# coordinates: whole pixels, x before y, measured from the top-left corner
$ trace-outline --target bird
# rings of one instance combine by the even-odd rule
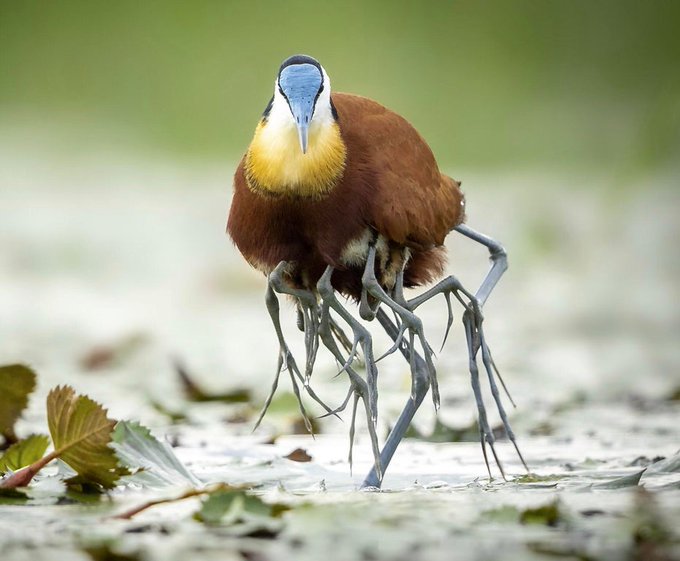
[[[488,422],[477,363],[480,351],[488,382],[506,432],[526,468],[504,408],[496,380],[505,388],[484,336],[482,307],[507,267],[507,253],[500,243],[466,225],[465,199],[459,182],[442,173],[427,142],[405,118],[367,97],[331,91],[331,81],[324,67],[310,55],[293,55],[282,62],[276,75],[273,94],[257,125],[252,139],[236,170],[226,231],[247,262],[267,277],[266,305],[280,345],[275,380],[255,427],[261,422],[277,389],[281,372],[288,371],[306,425],[312,430],[301,396],[304,391],[330,415],[337,415],[352,402],[349,461],[351,467],[357,409],[363,404],[375,463],[361,486],[380,488],[386,470],[415,413],[430,390],[436,409],[440,401],[433,351],[425,335],[423,323],[416,311],[421,304],[443,294],[448,311],[445,341],[453,322],[452,297],[462,305],[472,387],[476,402],[481,445],[490,479],[491,475],[486,448],[488,444],[504,479],[505,473],[494,447],[495,438]],[[368,324],[376,319],[394,342],[383,356],[399,351],[410,365],[412,382],[410,397],[381,450],[377,435],[378,365]],[[487,247],[492,265],[478,290],[473,294],[454,276],[444,277],[447,257],[444,241],[454,231]],[[312,389],[310,381],[320,344],[332,354],[351,383],[345,401],[337,408],[330,408]],[[305,333],[305,366],[300,369],[284,337],[279,315],[279,293],[292,299],[297,307],[299,328]],[[404,289],[436,284],[417,297],[406,299]],[[349,310],[352,303],[357,305],[361,322]],[[364,375],[358,357],[363,355]]]

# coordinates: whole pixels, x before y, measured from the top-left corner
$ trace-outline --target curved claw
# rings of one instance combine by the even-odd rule
[[[328,417],[329,416],[334,415],[342,420],[337,414],[345,410],[349,402],[350,397],[355,393],[354,388],[350,387],[350,389],[346,397],[341,405],[336,408],[331,412],[323,414],[318,417],[319,419]]]
[[[328,320],[330,329],[332,333],[336,339],[347,352],[351,352],[352,344],[347,336],[337,322],[330,316],[329,316]]]
[[[357,412],[359,398],[359,394],[354,394],[354,399],[352,413],[351,423],[349,433],[349,442],[348,461],[350,469],[350,473],[352,473],[353,461],[353,449],[355,433],[356,423],[355,425]]]
[[[281,356],[279,356],[277,371],[269,394],[254,426],[252,432],[255,432],[260,425],[272,401],[278,386],[279,379],[282,368],[283,360]]]
[[[440,353],[444,347],[454,320],[452,307],[450,299],[450,293],[445,291],[444,296],[446,301],[448,314],[447,320],[447,324],[445,332],[442,343],[440,349]]]
[[[399,324],[399,332],[395,341],[393,345],[384,353],[377,359],[376,358],[376,363],[397,351],[400,347],[402,343],[404,335],[406,331],[406,327],[402,324]]]

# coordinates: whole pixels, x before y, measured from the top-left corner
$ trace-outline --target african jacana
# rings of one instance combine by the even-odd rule
[[[469,365],[477,407],[482,447],[486,461],[485,442],[489,444],[500,468],[481,392],[477,362],[480,348],[490,387],[508,436],[517,449],[495,382],[497,372],[483,333],[481,308],[508,265],[502,245],[464,225],[465,205],[460,183],[441,173],[427,143],[405,119],[372,100],[354,95],[331,92],[329,76],[319,62],[309,56],[297,55],[286,59],[279,68],[273,95],[262,116],[249,147],[235,172],[233,198],[228,221],[228,232],[247,262],[268,276],[267,306],[281,347],[275,381],[258,423],[272,400],[284,364],[288,370],[299,400],[301,384],[329,414],[337,414],[354,396],[350,445],[350,462],[357,406],[360,398],[366,410],[375,463],[363,485],[380,487],[383,473],[430,386],[436,407],[440,401],[431,349],[415,311],[420,304],[443,293],[448,307],[447,335],[452,322],[451,294],[465,307],[463,318],[469,353]],[[380,452],[375,429],[377,414],[377,370],[370,333],[337,298],[337,293],[358,301],[361,318],[371,321],[375,317],[395,342],[387,354],[399,350],[411,364],[412,394]],[[423,294],[407,301],[402,288],[424,285],[442,277],[445,263],[444,238],[453,230],[489,248],[492,266],[476,295],[468,291],[453,277],[447,277]],[[351,388],[342,407],[330,410],[308,386],[320,339],[349,376]],[[297,303],[301,329],[305,331],[306,367],[303,376],[288,348],[280,326],[277,293],[291,295]],[[360,345],[366,366],[365,381],[352,366]],[[350,343],[331,313],[331,309],[352,329],[353,339]],[[395,326],[383,308],[390,308],[400,320]],[[302,415],[307,418],[300,399]]]

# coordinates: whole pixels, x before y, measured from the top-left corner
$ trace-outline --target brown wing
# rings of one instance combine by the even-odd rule
[[[457,182],[440,173],[433,154],[426,142],[407,120],[376,102],[359,96],[339,93],[331,96],[337,110],[342,134],[348,147],[350,165],[362,166],[371,176],[372,203],[370,213],[372,224],[379,232],[395,242],[421,248],[442,244],[449,231],[464,220],[464,198]]]

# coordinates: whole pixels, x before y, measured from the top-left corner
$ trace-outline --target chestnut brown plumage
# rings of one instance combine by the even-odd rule
[[[246,156],[239,164],[234,179],[234,194],[228,222],[228,232],[247,261],[268,274],[282,261],[295,262],[292,279],[301,287],[314,288],[328,264],[334,266],[333,285],[340,293],[359,299],[364,263],[348,264],[342,260],[343,253],[349,243],[362,237],[367,228],[383,236],[389,245],[389,257],[384,264],[391,269],[400,267],[403,248],[409,248],[410,256],[404,271],[404,286],[413,287],[428,283],[442,276],[445,263],[444,241],[447,234],[464,220],[464,200],[459,183],[440,172],[432,152],[423,138],[405,119],[374,101],[360,96],[338,93],[331,96],[337,112],[340,132],[347,149],[344,173],[334,188],[323,198],[298,196],[294,191],[287,195],[268,195],[250,188],[245,174]],[[385,288],[393,288],[394,273],[386,284]],[[378,279],[384,279],[386,271],[378,269]]]
[[[274,95],[256,129],[255,136],[235,173],[233,198],[228,221],[228,232],[247,261],[268,276],[267,306],[280,344],[278,368],[272,389],[258,421],[262,419],[276,389],[280,372],[287,368],[305,420],[306,414],[300,395],[301,387],[331,415],[342,411],[354,396],[350,437],[350,463],[358,400],[364,401],[375,462],[363,486],[381,486],[382,475],[423,398],[431,388],[436,407],[440,401],[431,348],[425,337],[422,322],[414,313],[417,307],[440,293],[445,297],[449,313],[446,336],[453,320],[450,296],[455,297],[464,307],[463,321],[467,340],[472,386],[478,408],[481,443],[485,458],[488,443],[502,473],[481,392],[477,360],[480,351],[492,394],[507,433],[521,457],[499,395],[496,379],[500,380],[483,333],[481,308],[507,266],[505,250],[496,242],[464,225],[465,205],[459,182],[441,173],[428,144],[405,119],[369,98],[331,92],[328,76],[319,63],[310,57],[298,55],[285,60],[278,72]],[[357,300],[361,317],[369,321],[376,318],[395,343],[384,356],[400,350],[411,366],[412,394],[383,448],[379,449],[375,426],[377,415],[377,368],[370,333],[335,297],[336,292]],[[427,284],[443,277],[446,257],[444,239],[453,230],[489,248],[493,265],[476,294],[467,291],[455,277],[449,276],[421,295],[407,301],[402,289]],[[350,389],[344,404],[331,410],[313,391],[309,383],[320,340],[349,376]],[[300,328],[305,332],[306,364],[303,376],[286,343],[280,323],[277,292],[291,296],[298,306]],[[355,360],[359,346],[364,354],[366,379],[356,371]],[[332,312],[351,328],[354,340],[347,337]],[[382,308],[390,308],[399,320],[395,326]]]

